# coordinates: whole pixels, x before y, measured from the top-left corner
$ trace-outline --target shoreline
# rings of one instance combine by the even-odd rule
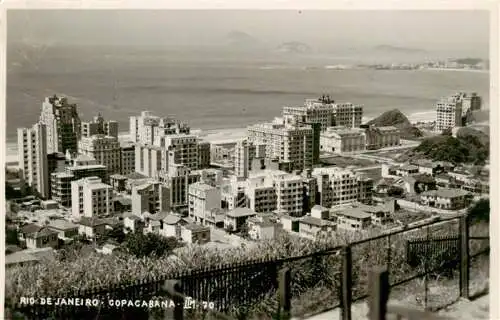
[[[246,133],[247,127],[241,127],[239,128],[231,128],[223,129],[225,128],[213,129],[203,129],[195,128],[191,130],[191,132],[204,140],[213,143],[219,143],[227,141],[232,141],[243,138]],[[421,111],[413,113],[407,117],[411,123],[434,121],[435,110],[430,110],[428,111]],[[11,141],[7,141],[6,144],[5,162],[8,163],[17,162],[17,142]],[[119,141],[127,141],[129,136],[129,131],[123,131],[118,134]],[[363,119],[363,124],[375,118],[376,116],[371,117],[365,116]]]

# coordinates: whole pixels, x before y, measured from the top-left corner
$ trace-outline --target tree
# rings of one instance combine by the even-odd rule
[[[240,233],[241,237],[246,238],[250,237],[249,236],[249,227],[247,222],[246,222],[242,225],[241,225],[240,229]]]
[[[11,245],[19,245],[18,231],[16,229],[12,228],[7,228],[6,231],[6,244]]]
[[[471,219],[472,224],[473,223],[484,222],[489,223],[490,211],[490,206],[489,199],[481,199],[475,203],[474,206],[470,207],[468,211],[468,214]]]
[[[111,230],[107,230],[104,236],[102,237],[105,239],[111,239],[115,240],[119,243],[121,243],[125,240],[126,236],[122,228],[116,227]]]
[[[144,234],[141,232],[128,233],[123,244],[124,248],[131,254],[137,257],[154,256],[159,257],[171,252],[174,249],[180,246],[180,245],[176,238],[172,237],[164,237],[156,234],[150,233]]]

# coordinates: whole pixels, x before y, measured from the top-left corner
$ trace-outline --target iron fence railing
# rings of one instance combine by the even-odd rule
[[[146,281],[142,280],[131,284],[118,284],[104,288],[96,288],[68,293],[68,297],[80,298],[84,303],[88,301],[90,306],[67,305],[63,306],[28,304],[7,306],[11,311],[11,316],[15,320],[15,312],[22,313],[24,319],[173,319],[181,319],[182,315],[211,312],[213,319],[228,319],[229,315],[242,319],[250,316],[247,311],[257,306],[271,319],[288,319],[292,313],[305,315],[315,302],[310,293],[318,291],[325,300],[321,308],[315,307],[317,313],[340,307],[342,320],[351,320],[351,303],[369,297],[369,269],[376,264],[386,267],[390,288],[395,288],[416,279],[425,278],[424,305],[429,310],[427,287],[433,273],[453,270],[448,276],[453,282],[455,272],[458,276],[457,296],[469,297],[469,268],[471,240],[483,242],[489,238],[484,236],[470,237],[468,216],[450,218],[401,230],[302,256],[280,259],[264,259],[229,265],[222,265],[201,269],[169,274]],[[475,247],[473,256],[489,254],[489,242]],[[168,316],[164,313],[173,312],[175,304],[181,303],[185,308],[178,307],[178,313]],[[292,301],[311,303],[301,310]],[[175,289],[164,287],[171,279],[176,281]],[[136,301],[152,301],[153,305],[134,305]],[[449,236],[430,237],[447,229]],[[180,295],[184,298],[175,300]],[[422,237],[422,231],[427,235]]]

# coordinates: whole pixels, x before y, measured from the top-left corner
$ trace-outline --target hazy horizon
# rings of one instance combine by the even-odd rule
[[[486,58],[489,54],[489,11],[456,10],[436,11],[352,11],[326,10],[322,11],[260,10],[8,10],[7,38],[8,44],[19,44],[53,46],[187,46],[225,46],[230,45],[247,49],[273,49],[285,42],[295,41],[307,44],[316,53],[353,52],[383,45],[407,48],[409,52],[446,55],[457,57],[472,56]],[[235,34],[236,39],[229,37],[231,33]]]

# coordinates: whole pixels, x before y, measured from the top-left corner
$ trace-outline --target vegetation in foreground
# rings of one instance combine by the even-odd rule
[[[221,250],[198,246],[192,246],[173,255],[168,253],[160,256],[138,256],[124,252],[107,256],[92,252],[85,254],[75,253],[72,258],[59,256],[54,261],[36,265],[10,268],[6,270],[6,305],[16,302],[22,296],[57,296],[74,289],[77,283],[80,289],[95,287],[106,287],[118,283],[126,284],[188,269],[194,269],[266,258],[284,258],[302,255],[319,251],[359,239],[361,235],[348,236],[347,234],[334,238],[324,238],[314,242],[283,234],[275,240],[260,242],[254,247],[243,247]],[[309,258],[285,264],[292,270],[292,295],[293,315],[299,316],[321,311],[333,307],[338,299],[337,285],[340,260],[335,254],[319,258]],[[410,238],[427,236],[425,228],[391,237],[389,244],[385,238],[353,246],[353,297],[364,295],[368,278],[368,266],[385,265],[389,260],[392,283],[423,271],[422,267],[412,268],[406,262],[405,242]],[[277,308],[276,292],[269,292],[268,299],[262,299],[259,303],[235,309],[232,316],[242,319],[267,319]],[[471,228],[471,236],[488,236],[489,201],[479,201],[470,211],[474,224]],[[429,227],[429,234],[449,235],[458,233],[458,223],[448,223],[445,225]],[[472,254],[487,245],[483,242],[474,244],[471,250]],[[439,264],[439,257],[434,257],[434,265]],[[386,248],[390,245],[390,257]]]

